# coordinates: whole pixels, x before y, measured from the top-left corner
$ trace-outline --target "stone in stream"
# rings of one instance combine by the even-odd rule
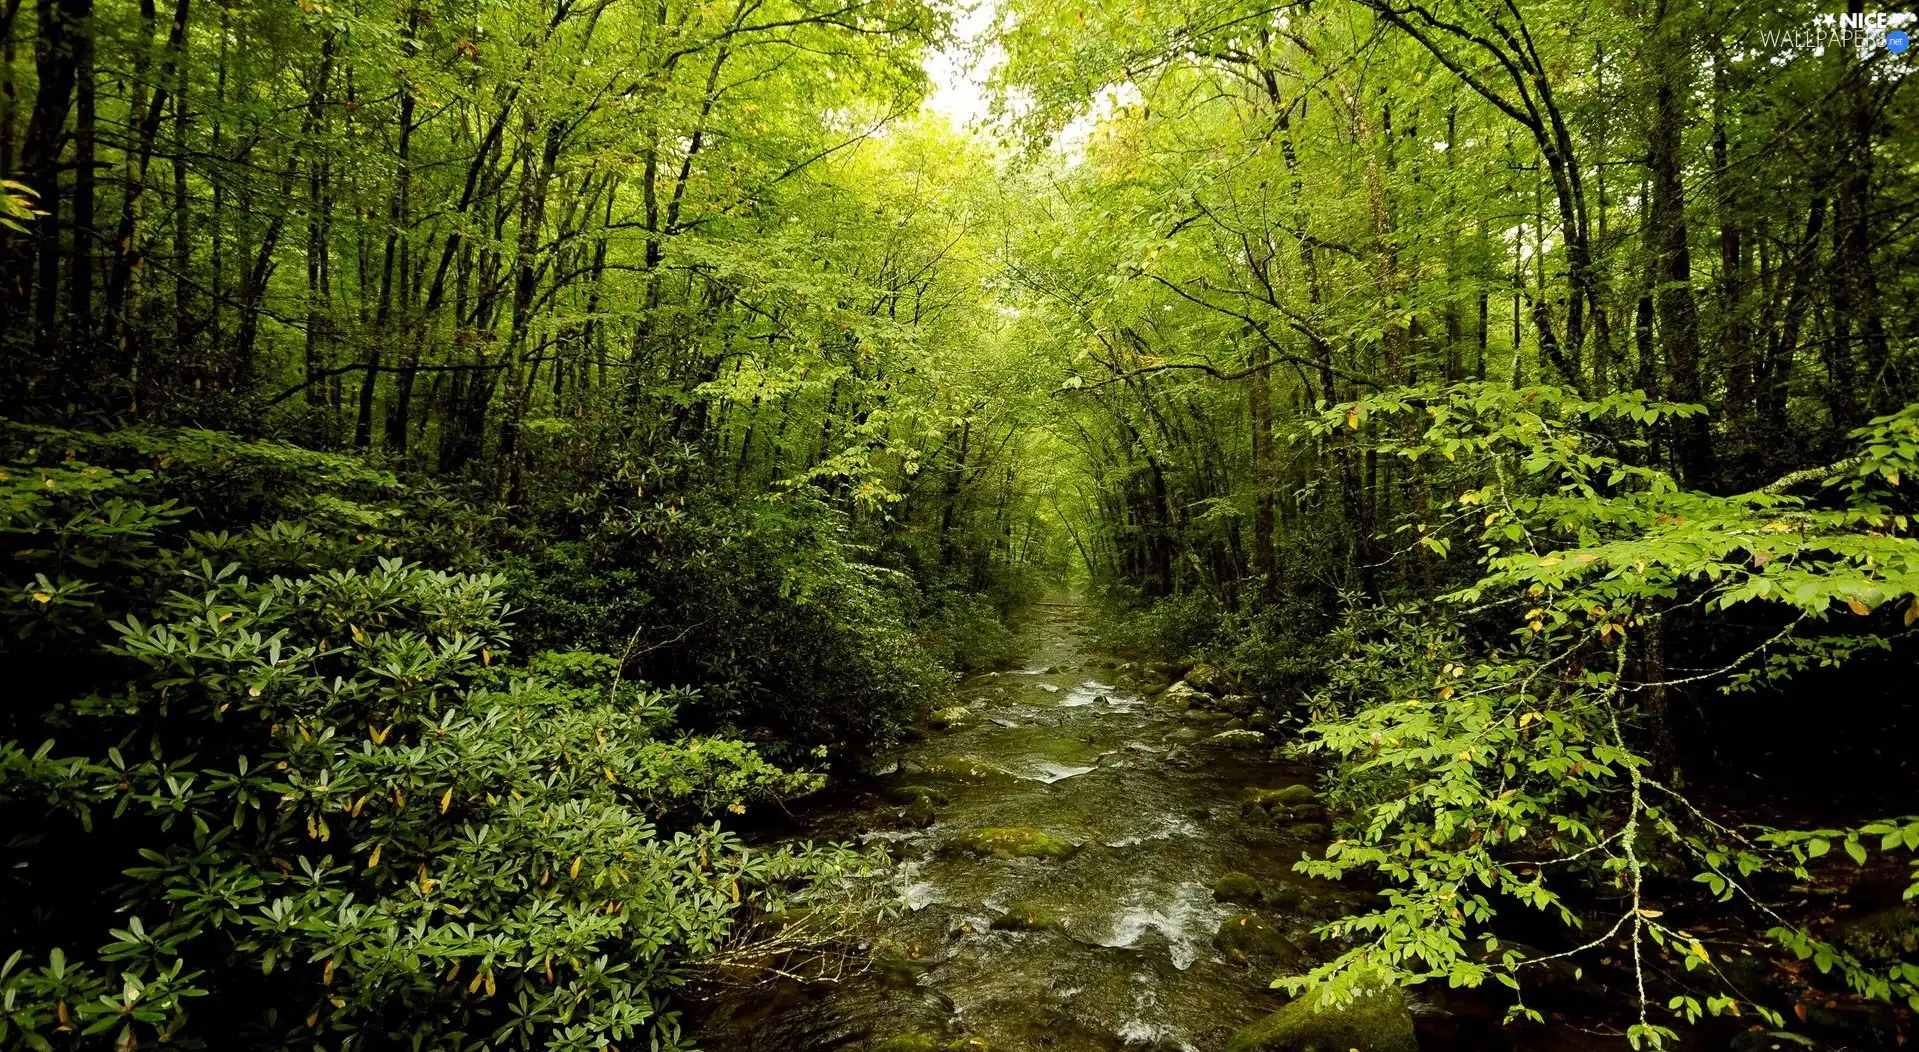
[[[1417,1052],[1418,1047],[1411,1016],[1402,991],[1398,986],[1377,984],[1340,1003],[1317,993],[1306,995],[1232,1037],[1224,1052],[1345,1052],[1356,1049],[1362,1052]]]
[[[1194,666],[1186,672],[1183,682],[1195,690],[1217,696],[1225,694],[1230,686],[1229,680],[1223,672],[1215,666],[1203,663]]]
[[[1052,913],[1041,906],[1028,902],[1017,902],[1008,908],[1007,912],[992,921],[991,926],[994,930],[1027,931],[1048,930],[1058,927],[1058,920]]]
[[[1280,835],[1290,839],[1317,842],[1331,840],[1331,831],[1327,825],[1317,822],[1298,822],[1286,825],[1279,830]]]
[[[1211,744],[1233,747],[1257,747],[1265,744],[1266,736],[1259,731],[1240,728],[1229,728],[1206,739]]]
[[[1190,709],[1205,705],[1209,699],[1201,692],[1181,681],[1166,688],[1160,695],[1163,701],[1178,709]]]
[[[971,721],[973,716],[972,711],[964,705],[954,705],[934,712],[929,718],[929,725],[937,730],[945,730],[955,728]]]
[[[1909,905],[1900,905],[1872,912],[1847,922],[1838,929],[1836,942],[1867,962],[1891,965],[1919,950],[1919,908]]]
[[[1285,968],[1303,959],[1303,955],[1295,945],[1263,918],[1251,913],[1240,913],[1222,920],[1212,942],[1228,962],[1237,965],[1245,965],[1256,961]]]
[[[870,1047],[872,1052],[995,1052],[994,1047],[982,1039],[974,1038],[950,1039],[919,1034],[890,1037]]]
[[[1323,813],[1311,788],[1303,785],[1293,785],[1275,789],[1248,788],[1241,795],[1241,811],[1242,817],[1261,824],[1271,824],[1303,818],[1319,817]]]
[[[964,756],[946,756],[914,761],[908,765],[909,772],[949,778],[973,783],[1014,782],[1018,780],[1015,774],[999,764]]]
[[[1220,697],[1215,705],[1219,710],[1237,716],[1247,716],[1255,709],[1255,699],[1247,695],[1234,694]]]
[[[1036,829],[1021,827],[989,827],[969,831],[960,835],[957,842],[964,848],[978,854],[1004,859],[1038,858],[1055,859],[1066,857],[1078,849],[1072,842]]]
[[[923,796],[909,804],[905,809],[902,816],[909,826],[923,829],[934,825],[937,820],[935,809],[931,800]]]
[[[950,801],[946,794],[936,789],[922,785],[911,784],[888,787],[883,794],[888,801],[895,804],[906,805],[925,799],[936,805],[945,805]]]
[[[1214,899],[1221,902],[1250,903],[1258,901],[1260,897],[1260,888],[1255,878],[1245,872],[1233,871],[1224,875],[1215,882],[1212,889]]]

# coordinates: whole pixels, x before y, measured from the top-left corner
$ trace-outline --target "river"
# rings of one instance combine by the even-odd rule
[[[1241,807],[1246,790],[1305,785],[1309,771],[1273,758],[1272,743],[1230,728],[1226,714],[1186,705],[1090,646],[1079,606],[1044,603],[1027,617],[1028,656],[1021,668],[971,677],[958,687],[953,725],[905,748],[897,766],[860,790],[800,813],[798,837],[888,844],[903,902],[870,938],[872,965],[830,982],[779,981],[714,992],[696,1038],[707,1052],[814,1052],[831,1049],[913,1052],[960,1047],[1086,1052],[1218,1052],[1238,1030],[1282,1005],[1269,980],[1329,954],[1309,929],[1356,907],[1364,893],[1292,872],[1302,853],[1323,845],[1327,828],[1313,821],[1277,821]],[[1460,1011],[1414,996],[1421,1048],[1576,1048],[1594,1043],[1548,1039],[1515,1043],[1480,1011]],[[1244,874],[1260,892],[1252,903],[1219,884],[1230,874]],[[908,804],[923,795],[931,804],[932,824],[921,829]],[[981,847],[1032,848],[1039,857],[997,857]]]

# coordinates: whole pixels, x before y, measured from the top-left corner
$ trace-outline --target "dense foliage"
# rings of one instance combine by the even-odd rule
[[[1781,1025],[1815,1002],[1919,1004],[1912,759],[1919,373],[1906,303],[1919,289],[1912,55],[1878,32],[1835,43],[1817,5],[1344,0],[1287,6],[1002,0],[974,49],[992,89],[997,142],[924,113],[928,63],[962,13],[937,0],[505,0],[494,3],[12,0],[0,12],[0,654],[1,1044],[45,1048],[575,1048],[684,1046],[676,992],[787,906],[844,893],[866,863],[836,848],[749,850],[743,838],[766,807],[883,761],[963,671],[1014,657],[1006,617],[1067,579],[1103,596],[1109,641],[1151,662],[1209,658],[1321,767],[1340,837],[1303,869],[1380,888],[1379,908],[1326,923],[1327,961],[1282,980],[1335,995],[1373,981],[1517,984],[1516,1017],[1552,977],[1591,968],[1630,992],[1618,1031],[1645,1046],[1710,1012]]]
[[[1153,659],[1209,658],[1269,700],[1325,772],[1342,837],[1306,870],[1383,887],[1385,907],[1325,926],[1336,959],[1294,981],[1346,990],[1386,970],[1404,983],[1518,981],[1524,999],[1584,970],[1637,1004],[1608,1025],[1642,1045],[1709,1011],[1790,1023],[1854,994],[1916,1008],[1914,943],[1864,935],[1843,911],[1910,932],[1912,822],[1911,705],[1915,357],[1912,325],[1891,305],[1911,297],[1916,240],[1897,216],[1914,196],[1913,59],[1880,31],[1837,40],[1838,17],[1817,5],[1354,3],[1294,5],[1000,4],[1002,110],[1036,176],[1008,271],[1023,330],[1064,362],[1055,435],[1078,456],[1089,484],[1065,495],[1090,574],[1113,600],[1112,640]]]

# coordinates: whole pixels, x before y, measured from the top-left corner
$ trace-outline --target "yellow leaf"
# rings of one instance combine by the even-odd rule
[[[583,856],[576,856],[571,865],[569,872],[570,878],[577,878],[581,871],[583,864]]]
[[[1355,430],[1360,426],[1360,413],[1356,410],[1352,410],[1347,415],[1346,422],[1349,428]]]
[[[367,869],[378,867],[381,856],[383,845],[376,844],[367,861]]]
[[[1847,604],[1855,615],[1865,616],[1871,613],[1871,608],[1855,597],[1848,597]]]
[[[1538,565],[1542,567],[1548,567],[1557,565],[1563,561],[1560,557],[1554,556],[1550,556],[1539,559]]]
[[[449,788],[443,795],[440,805],[440,813],[445,814],[449,809],[453,794],[452,788]]]
[[[49,593],[42,591],[33,593],[33,598],[38,602],[44,604],[50,603],[53,596]]]

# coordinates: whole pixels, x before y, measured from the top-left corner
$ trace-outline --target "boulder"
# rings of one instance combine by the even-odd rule
[[[1234,715],[1243,717],[1253,712],[1256,706],[1255,699],[1250,696],[1241,694],[1231,694],[1219,698],[1216,704],[1220,710]]]
[[[1289,940],[1269,923],[1255,914],[1241,913],[1227,918],[1221,923],[1213,938],[1213,945],[1229,963],[1244,965],[1257,961],[1270,965],[1286,966],[1304,959],[1301,951]]]
[[[929,718],[928,724],[936,730],[946,730],[961,726],[972,721],[974,713],[966,706],[956,705],[935,711]]]
[[[922,797],[909,804],[904,810],[902,816],[905,822],[912,827],[923,829],[934,825],[937,820],[935,808],[930,798]]]
[[[1260,747],[1266,743],[1266,737],[1262,732],[1243,728],[1229,728],[1207,739],[1210,744],[1232,747]]]
[[[1230,1052],[1418,1052],[1413,1023],[1402,991],[1396,986],[1382,984],[1362,991],[1342,1002],[1334,1002],[1318,993],[1305,995],[1235,1035],[1225,1048]]]
[[[1248,874],[1237,870],[1226,874],[1214,883],[1212,890],[1214,899],[1221,902],[1254,903],[1260,898],[1260,889],[1256,880]]]
[[[1194,666],[1186,672],[1183,681],[1194,689],[1208,694],[1217,696],[1227,694],[1231,683],[1227,677],[1219,668],[1210,664],[1202,663]]]
[[[1132,675],[1133,681],[1146,693],[1157,693],[1167,688],[1172,681],[1170,677],[1153,670],[1137,670]]]
[[[1161,696],[1164,701],[1176,709],[1185,709],[1203,710],[1210,702],[1210,697],[1182,682],[1176,682],[1165,688]]]
[[[1262,890],[1260,898],[1262,903],[1269,908],[1289,912],[1297,911],[1307,902],[1307,893],[1302,887],[1288,883],[1284,883]]]
[[[1008,908],[1007,912],[992,921],[991,927],[996,930],[1027,931],[1048,930],[1058,927],[1058,921],[1052,913],[1043,907],[1029,902],[1017,902]]]
[[[909,770],[915,773],[955,779],[972,783],[1016,782],[1019,778],[1006,768],[991,762],[963,756],[945,756],[916,761],[909,764]]]
[[[1033,858],[1057,859],[1071,855],[1078,847],[1072,842],[1036,829],[1023,827],[989,827],[967,831],[958,838],[958,843],[966,849],[975,853],[1004,859]]]
[[[1241,812],[1243,817],[1256,822],[1267,824],[1321,817],[1323,813],[1312,790],[1304,785],[1292,785],[1274,789],[1248,788],[1241,795]]]
[[[1315,842],[1329,841],[1332,833],[1327,825],[1317,822],[1295,822],[1282,827],[1279,831],[1282,836],[1291,839]]]
[[[1835,942],[1867,962],[1890,965],[1919,951],[1919,909],[1911,905],[1900,905],[1870,913],[1846,923],[1837,931]]]
[[[981,1038],[967,1038],[951,1039],[920,1034],[912,1034],[887,1038],[869,1046],[870,1052],[995,1052],[994,1047]]]
[[[925,798],[936,805],[946,805],[949,801],[946,794],[938,790],[924,785],[908,784],[909,785],[891,786],[884,790],[884,796],[889,802],[899,805],[908,805]]]

